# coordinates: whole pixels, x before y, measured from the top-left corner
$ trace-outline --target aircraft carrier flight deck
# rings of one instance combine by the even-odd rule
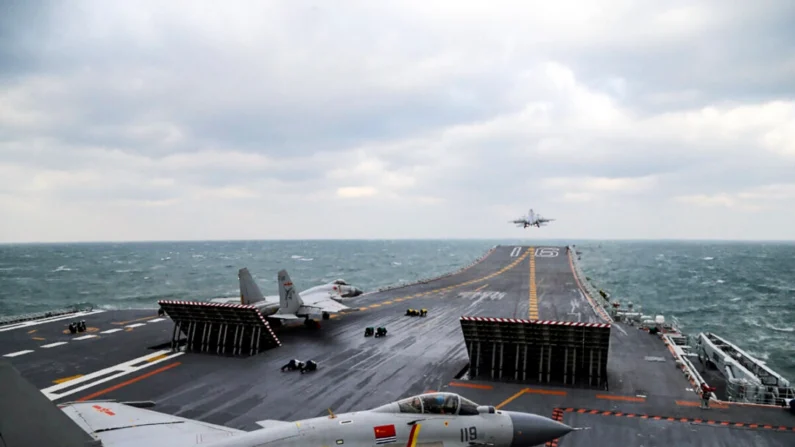
[[[572,446],[616,445],[627,446],[795,446],[795,415],[779,407],[713,401],[710,409],[702,409],[694,381],[685,374],[662,337],[631,324],[615,322],[601,301],[584,287],[585,279],[576,273],[576,253],[568,247],[530,246],[497,246],[469,268],[440,278],[360,295],[344,303],[359,310],[334,314],[317,329],[304,326],[303,321],[272,329],[280,345],[248,355],[218,355],[209,335],[202,340],[207,352],[189,352],[175,347],[175,322],[153,310],[89,311],[0,326],[0,354],[55,403],[84,400],[154,401],[156,411],[247,430],[258,428],[255,422],[266,419],[292,420],[370,408],[426,391],[453,391],[482,405],[546,415],[574,427],[589,427],[547,445]],[[279,370],[292,359],[317,361],[318,370],[304,374]],[[66,326],[77,319],[86,321],[86,330],[72,335]],[[388,329],[385,337],[364,336],[367,327]],[[427,309],[427,316],[407,316],[408,309]],[[300,290],[302,278],[293,278]]]

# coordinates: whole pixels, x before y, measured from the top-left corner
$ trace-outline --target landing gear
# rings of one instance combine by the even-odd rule
[[[321,324],[317,321],[312,319],[306,318],[304,324],[309,328],[315,329],[319,329]]]
[[[322,319],[325,320],[329,320],[330,318],[330,314],[327,312],[323,312],[322,315]]]

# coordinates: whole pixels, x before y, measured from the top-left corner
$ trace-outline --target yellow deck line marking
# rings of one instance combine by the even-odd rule
[[[33,340],[43,341],[47,339],[40,337],[32,337]]]
[[[82,374],[72,376],[53,380],[53,383],[59,384],[72,380],[79,378],[83,376]]]
[[[529,270],[530,268],[529,287],[529,318],[532,320],[539,320],[537,291],[535,277],[535,263],[534,248],[529,246],[528,252],[530,252],[530,263]]]
[[[137,319],[121,322],[114,322],[111,324],[119,325],[123,325],[134,322],[147,320],[157,318],[157,314],[153,316],[145,317]]]
[[[495,405],[495,409],[501,409],[501,408],[514,400],[519,397],[526,392],[526,389],[521,390],[505,400],[496,406]]]
[[[369,308],[374,308],[395,302],[401,302],[415,298],[455,289],[487,280],[488,279],[498,276],[512,269],[522,262],[530,254],[535,252],[532,250],[524,251],[526,252],[510,264],[499,270],[489,275],[480,278],[441,288],[398,298],[393,298],[389,301],[374,304],[367,306],[360,307],[359,310],[363,311]],[[332,314],[330,318],[336,318],[338,314]],[[480,290],[488,286],[487,284],[476,290]],[[121,323],[113,323],[116,324],[124,324],[132,321]],[[155,318],[153,317],[147,317],[143,319]],[[134,321],[140,321],[138,320],[131,320]],[[127,329],[128,331],[132,329]]]
[[[38,330],[36,329],[34,329],[29,331],[26,333],[30,334],[34,333]]]
[[[489,286],[487,285],[489,284],[486,284],[474,290],[473,292],[477,292]]]
[[[169,355],[165,354],[163,354],[147,359],[147,362],[153,362],[167,357]]]

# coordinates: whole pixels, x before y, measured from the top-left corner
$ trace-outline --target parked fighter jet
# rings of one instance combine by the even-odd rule
[[[512,223],[517,224],[518,227],[526,228],[529,226],[535,226],[539,228],[545,225],[549,222],[556,220],[544,218],[540,215],[535,215],[534,210],[530,208],[528,216],[517,219],[509,222]]]
[[[286,270],[279,271],[277,275],[279,291],[279,296],[264,296],[246,267],[239,270],[240,296],[239,300],[241,304],[255,305],[265,317],[277,327],[285,320],[296,320],[304,317],[306,326],[317,326],[317,322],[309,318],[314,314],[321,314],[324,320],[330,318],[330,314],[342,311],[350,308],[342,304],[345,300],[362,294],[361,290],[340,279],[327,284],[316,286],[308,289],[299,294]],[[226,303],[236,301],[237,298],[216,298],[210,302]]]
[[[431,393],[414,396],[369,410],[337,414],[296,421],[265,420],[257,422],[262,428],[248,432],[144,409],[149,403],[123,403],[111,401],[69,402],[57,407],[13,368],[9,362],[0,363],[0,438],[4,447],[50,446],[67,447],[171,447],[192,446],[200,443],[209,447],[290,447],[343,445],[349,447],[380,445],[441,445],[510,447],[539,445],[570,433],[574,428],[539,415],[498,410],[490,406],[480,406],[454,393]]]

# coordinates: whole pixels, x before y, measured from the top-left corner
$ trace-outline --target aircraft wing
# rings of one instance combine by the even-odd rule
[[[325,312],[331,312],[329,313],[339,312],[343,310],[350,309],[349,307],[331,298],[325,290],[320,292],[306,295],[301,295],[301,299],[303,303],[302,306],[319,310]]]
[[[0,361],[0,446],[7,447],[49,446],[70,447],[187,447],[248,433],[243,431],[169,415],[111,401],[92,401],[68,403],[58,406],[27,380],[8,361]]]
[[[140,446],[155,447],[171,447],[190,446],[218,441],[229,437],[246,433],[244,431],[165,414],[122,404],[117,402],[87,401],[88,402],[71,403],[61,407],[65,414],[90,435],[101,440],[104,447]]]

